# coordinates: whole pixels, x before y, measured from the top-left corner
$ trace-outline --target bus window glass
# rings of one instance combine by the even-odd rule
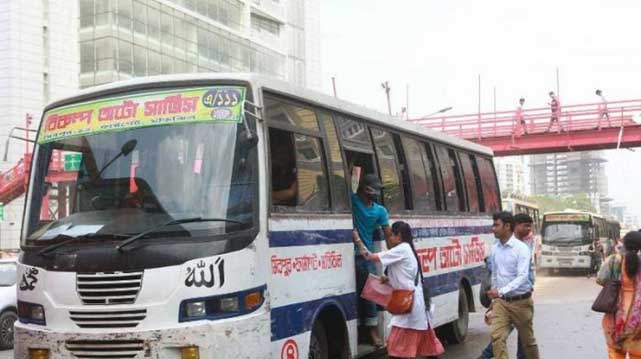
[[[498,212],[500,209],[499,194],[497,180],[492,161],[486,158],[477,157],[480,175],[483,183],[483,195],[485,203],[485,211],[491,213]]]
[[[381,178],[383,185],[383,203],[389,212],[405,209],[402,192],[400,185],[394,141],[392,135],[387,132],[376,129],[372,129],[372,137],[375,144]]]
[[[56,235],[72,228],[82,228],[89,233],[139,233],[174,219],[191,218],[218,218],[222,220],[199,225],[185,225],[183,231],[176,231],[176,226],[170,226],[154,232],[154,237],[220,235],[249,228],[253,225],[256,201],[254,168],[256,161],[252,149],[242,146],[242,125],[214,125],[206,124],[160,126],[123,131],[109,132],[60,139],[40,146],[36,168],[39,178],[49,178],[34,187],[27,242],[52,240]]]
[[[327,144],[330,158],[328,162],[331,164],[331,177],[333,188],[333,206],[335,210],[342,211],[349,210],[349,205],[347,197],[347,185],[345,176],[345,172],[343,160],[335,126],[330,115],[322,112],[319,117],[325,130],[325,134],[327,139]]]
[[[324,210],[329,209],[329,191],[323,158],[323,152],[321,143],[319,139],[309,136],[295,134],[295,139],[298,185],[298,208],[305,211]]]
[[[445,210],[444,206],[442,202],[442,188],[439,179],[437,161],[431,144],[424,144],[425,152],[427,156],[424,158],[424,162],[428,168],[428,178],[432,178],[431,179],[433,183],[434,194],[436,209],[440,211]]]
[[[291,104],[277,99],[268,95],[264,95],[266,113],[270,125],[278,125],[297,128],[312,131],[318,134],[319,128],[315,112],[308,108]]]
[[[543,242],[547,244],[556,245],[562,244],[571,245],[591,244],[591,241],[587,223],[547,223],[543,230]]]
[[[372,153],[372,146],[370,138],[368,134],[367,127],[363,123],[337,116],[336,121],[338,132],[342,140],[343,147],[346,149],[358,152]]]
[[[275,206],[296,206],[297,202],[297,187],[296,160],[294,148],[293,135],[286,131],[270,128],[269,133],[271,163],[272,203]]]
[[[479,212],[480,209],[479,204],[479,200],[477,190],[477,183],[474,172],[472,168],[472,164],[469,154],[460,153],[459,155],[464,177],[467,194],[468,203],[470,212]]]
[[[403,138],[402,140],[404,147],[410,173],[412,190],[414,202],[414,209],[419,211],[432,210],[436,209],[435,199],[433,193],[433,185],[430,172],[426,171],[425,161],[427,157],[424,150],[424,146],[421,146],[416,140],[408,138]]]
[[[272,176],[272,203],[278,211],[292,211],[288,207],[303,211],[327,210],[329,207],[327,178],[319,139],[309,136],[291,133],[286,131],[270,128],[270,145]]]
[[[457,211],[459,207],[459,201],[454,170],[454,164],[451,160],[447,148],[435,144],[435,148],[437,155],[443,183],[443,188],[445,200],[445,209],[449,211]]]
[[[476,156],[470,154],[469,157],[473,172],[476,186],[476,192],[478,196],[479,212],[485,212],[485,202],[483,190],[483,183],[480,174],[479,170]]]

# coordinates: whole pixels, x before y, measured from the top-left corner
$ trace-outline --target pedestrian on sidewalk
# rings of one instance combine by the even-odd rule
[[[515,127],[514,133],[516,137],[520,137],[524,134],[528,135],[528,128],[524,117],[523,110],[523,106],[525,101],[524,97],[519,99],[519,104],[516,109],[515,114],[515,123],[514,127]]]
[[[549,126],[546,132],[550,132],[553,125],[555,122],[557,125],[557,134],[564,130],[563,129],[560,123],[560,112],[561,114],[560,106],[560,102],[558,98],[553,91],[549,92],[550,101],[549,103],[551,114]]]
[[[604,117],[606,118],[608,123],[608,127],[611,127],[611,123],[609,115],[607,106],[607,102],[600,89],[597,89],[595,93],[600,98],[600,102],[598,108],[598,120],[597,129],[601,131],[601,124],[602,120]]]
[[[641,359],[641,260],[639,253],[641,246],[641,233],[637,231],[631,231],[624,236],[622,253],[617,253],[608,257],[598,273],[597,284],[604,285],[607,280],[621,280],[621,287],[619,293],[618,307],[615,314],[605,314],[602,321],[602,325],[608,349],[609,359],[625,359],[627,354],[629,359]]]
[[[514,221],[515,225],[514,230],[514,236],[528,246],[530,250],[530,254],[531,256],[534,246],[534,242],[532,234],[533,219],[530,215],[523,213],[514,215]],[[478,359],[492,359],[494,356],[492,342],[490,342],[479,357]],[[528,280],[532,288],[535,280],[534,261],[532,258],[529,269]],[[521,337],[519,337],[517,344],[517,359],[526,359],[522,344]],[[486,313],[486,321],[490,326],[494,315],[492,311],[492,307],[490,307]],[[513,330],[514,325],[510,329],[510,335]]]
[[[361,255],[369,261],[381,263],[386,272],[386,279],[394,289],[406,289],[413,290],[413,299],[411,311],[405,314],[393,314],[390,322],[391,330],[388,338],[387,347],[389,358],[400,358],[433,357],[443,353],[444,349],[428,320],[427,310],[423,294],[423,278],[419,260],[413,242],[411,227],[407,223],[400,221],[392,224],[392,235],[387,242],[389,250],[376,253],[371,253],[361,240],[357,231],[353,231],[353,239],[360,251]]]
[[[533,316],[532,285],[529,279],[529,275],[531,263],[531,253],[528,245],[517,239],[514,235],[514,218],[511,213],[505,211],[494,214],[492,228],[495,236],[498,240],[492,248],[492,288],[487,294],[493,300],[492,307],[493,316],[491,328],[492,343],[495,359],[508,359],[507,345],[506,341],[513,326],[517,329],[526,359],[539,359],[539,353],[533,329]]]

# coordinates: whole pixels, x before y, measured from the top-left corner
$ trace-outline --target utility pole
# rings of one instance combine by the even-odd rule
[[[388,113],[391,117],[392,113],[391,109],[390,90],[389,83],[390,82],[386,81],[382,83],[381,82],[381,86],[384,90],[386,94],[387,101]]]
[[[405,108],[406,120],[409,120],[410,117],[409,112],[409,84],[406,84],[406,104]]]
[[[557,66],[556,71],[556,96],[559,98],[561,98],[561,89],[559,83],[559,69]]]
[[[496,110],[497,112],[496,103],[496,86],[494,86],[493,89],[493,105],[494,117],[496,120]]]
[[[333,76],[331,77],[332,81],[333,91],[334,97],[337,97],[336,85],[335,81],[335,77]]]

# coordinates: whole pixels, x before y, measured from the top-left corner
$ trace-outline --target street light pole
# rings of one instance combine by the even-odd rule
[[[381,86],[384,90],[386,94],[387,101],[388,113],[391,117],[392,113],[391,109],[390,90],[392,89],[390,89],[388,81],[384,81],[386,82],[381,83]]]
[[[428,117],[442,113],[449,111],[453,109],[453,107],[449,106],[451,107],[446,107],[437,111],[433,113],[431,113],[422,117],[422,119],[428,118]]]

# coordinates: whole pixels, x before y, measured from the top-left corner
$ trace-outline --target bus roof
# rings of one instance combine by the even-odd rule
[[[509,197],[501,199],[504,202],[512,202],[515,204],[517,204],[529,207],[530,208],[538,209],[539,207],[536,203],[523,200],[515,198]]]
[[[45,111],[49,109],[77,101],[81,101],[88,98],[101,96],[128,89],[150,88],[154,85],[165,86],[175,85],[180,86],[188,85],[196,81],[219,81],[223,80],[247,82],[258,88],[300,99],[306,102],[350,115],[359,118],[368,119],[377,124],[420,135],[430,139],[436,141],[490,156],[494,155],[490,148],[453,136],[444,134],[379,112],[365,107],[348,102],[319,92],[293,85],[284,81],[252,73],[193,73],[191,74],[177,74],[135,78],[97,86],[81,90],[73,95],[53,102],[46,106]]]
[[[543,218],[544,222],[548,221],[555,222],[580,222],[589,221],[593,218],[606,220],[603,216],[589,212],[585,211],[576,211],[572,210],[570,211],[566,211],[548,212],[544,213]]]

